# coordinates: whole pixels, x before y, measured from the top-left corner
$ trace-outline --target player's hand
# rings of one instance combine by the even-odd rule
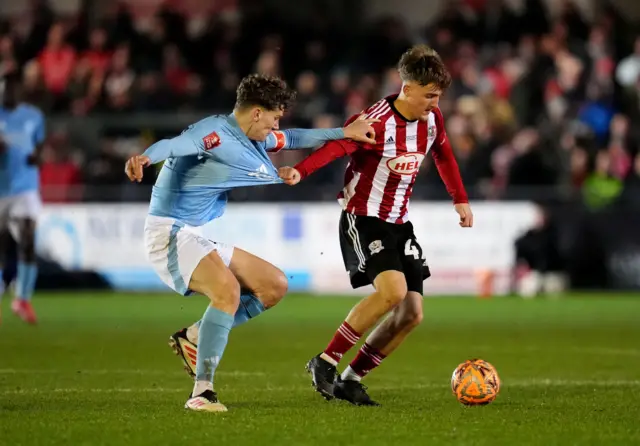
[[[473,214],[470,207],[469,203],[459,203],[454,205],[455,211],[460,215],[460,220],[459,225],[464,228],[465,227],[473,227]]]
[[[292,186],[297,184],[301,181],[301,176],[300,172],[296,169],[292,167],[282,167],[278,169],[278,174],[285,184]]]
[[[128,159],[125,166],[125,172],[127,176],[132,182],[134,181],[141,182],[143,175],[143,168],[148,166],[152,163],[149,157],[142,155],[137,155]]]
[[[373,123],[380,122],[380,119],[366,119],[364,114],[344,128],[344,134],[346,139],[350,139],[359,142],[374,144],[376,143],[375,136],[375,131],[372,126]]]

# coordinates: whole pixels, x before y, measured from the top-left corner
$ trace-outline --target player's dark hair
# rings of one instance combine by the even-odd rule
[[[241,109],[253,106],[259,106],[269,111],[280,110],[285,110],[291,106],[296,96],[296,92],[290,89],[284,80],[280,79],[279,77],[256,74],[251,74],[242,79],[237,89],[236,96],[236,108]]]
[[[436,51],[426,45],[416,45],[408,50],[402,55],[398,64],[398,69],[401,79],[405,82],[413,81],[423,86],[430,84],[434,84],[440,89],[445,90],[449,87],[452,81],[451,76],[444,63]]]

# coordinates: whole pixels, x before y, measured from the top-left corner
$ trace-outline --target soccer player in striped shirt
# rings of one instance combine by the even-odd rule
[[[423,281],[431,274],[408,217],[409,200],[421,163],[428,154],[432,156],[460,217],[460,226],[465,228],[473,226],[473,217],[461,179],[457,163],[446,135],[442,114],[438,107],[440,97],[452,81],[449,73],[437,53],[427,46],[419,45],[409,50],[401,57],[398,67],[403,83],[401,93],[380,100],[365,111],[365,116],[381,121],[373,125],[376,137],[375,144],[350,141],[333,141],[327,143],[293,168],[284,169],[281,176],[291,186],[338,157],[350,156],[343,189],[337,197],[343,209],[340,221],[340,240],[344,262],[354,288],[372,284],[376,291],[356,305],[339,328],[323,352],[311,359],[307,364],[315,389],[327,399],[339,398],[357,405],[378,405],[368,395],[360,380],[393,352],[422,320]],[[384,315],[388,315],[369,335],[355,358],[340,376],[337,372],[337,365],[343,357]]]

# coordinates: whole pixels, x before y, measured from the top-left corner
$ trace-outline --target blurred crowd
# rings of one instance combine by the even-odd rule
[[[240,78],[252,71],[280,75],[298,90],[298,101],[282,124],[287,127],[334,127],[386,94],[398,93],[401,83],[394,66],[402,52],[413,43],[427,42],[440,53],[453,74],[454,83],[440,103],[466,185],[473,199],[537,199],[583,200],[592,209],[617,204],[640,206],[640,138],[638,122],[640,115],[640,34],[613,7],[605,6],[588,22],[570,0],[564,1],[560,15],[552,17],[539,0],[525,0],[525,10],[515,12],[498,0],[472,1],[449,1],[432,21],[416,32],[396,17],[385,17],[356,29],[341,27],[322,14],[309,23],[293,24],[261,12],[212,15],[196,30],[172,3],[162,6],[142,30],[127,9],[115,2],[100,20],[90,20],[83,11],[72,17],[56,17],[45,1],[36,1],[28,16],[7,19],[0,26],[0,73],[17,70],[22,74],[25,99],[41,108],[49,117],[68,113],[76,119],[135,113],[211,113],[228,111],[234,104],[235,88]],[[123,189],[123,160],[129,153],[140,151],[163,132],[150,128],[133,135],[108,134],[97,147],[78,147],[62,132],[52,132],[46,146],[42,180],[45,197],[51,201],[133,198],[130,188]],[[342,161],[304,181],[302,188],[309,199],[332,199],[341,185]],[[439,199],[447,197],[433,165],[427,158],[413,195],[417,198]],[[303,192],[283,192],[282,187],[233,193],[236,200],[301,198]],[[276,163],[292,165],[309,151],[285,151],[277,155]],[[103,192],[87,192],[98,185]]]

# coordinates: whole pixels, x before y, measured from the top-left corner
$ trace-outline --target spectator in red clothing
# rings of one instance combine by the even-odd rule
[[[74,67],[76,59],[76,54],[73,48],[65,43],[65,37],[63,25],[60,22],[52,26],[49,32],[46,47],[39,53],[38,60],[42,69],[42,73],[45,85],[50,91],[57,95],[63,93]]]
[[[57,150],[50,144],[45,144],[42,154],[42,163],[40,167],[40,178],[42,195],[43,201],[51,203],[58,203],[79,201],[81,195],[81,174],[78,166],[70,160],[67,151],[63,149],[63,144],[56,144]],[[61,143],[66,138],[63,136],[53,137]]]
[[[109,66],[111,58],[111,53],[107,48],[107,36],[106,31],[102,28],[96,28],[91,31],[89,38],[89,48],[84,52],[83,57],[88,62],[91,69],[96,74],[105,72]]]
[[[185,94],[191,75],[190,71],[185,67],[177,45],[172,44],[164,47],[163,58],[163,73],[167,83],[171,90],[176,94]]]

